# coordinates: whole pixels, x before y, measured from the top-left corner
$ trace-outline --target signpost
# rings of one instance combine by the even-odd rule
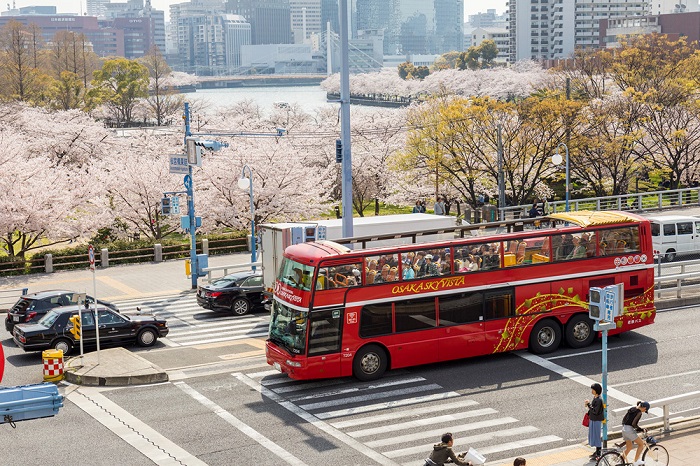
[[[182,154],[176,154],[174,155],[169,155],[169,173],[174,174],[189,174],[189,168],[187,156]]]
[[[616,328],[615,318],[621,315],[624,305],[624,284],[609,285],[605,288],[591,287],[589,291],[589,317],[596,322],[594,328],[595,332],[602,331],[602,384],[603,412],[604,416],[603,427],[603,446],[607,449],[607,343],[608,331]]]
[[[97,366],[100,362],[100,348],[99,325],[99,320],[97,306],[96,278],[95,265],[95,260],[94,247],[89,244],[88,251],[90,264],[90,268],[92,272],[93,278],[93,301],[94,317],[96,337],[97,359],[98,359]],[[81,335],[81,356],[82,354],[82,341],[83,339]],[[83,327],[82,318],[81,320],[81,327]]]

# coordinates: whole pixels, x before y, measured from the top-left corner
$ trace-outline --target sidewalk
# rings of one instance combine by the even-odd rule
[[[700,420],[694,420],[672,426],[672,432],[665,434],[654,434],[655,439],[668,450],[670,458],[669,466],[697,466],[700,462]],[[588,459],[593,449],[587,446],[573,446],[554,450],[545,451],[537,454],[524,456],[527,461],[527,466],[594,466],[595,462]],[[513,457],[506,461],[501,461],[490,463],[486,462],[487,466],[513,466]],[[611,440],[615,442],[620,440]]]

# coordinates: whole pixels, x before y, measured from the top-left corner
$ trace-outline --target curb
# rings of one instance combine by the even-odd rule
[[[95,386],[117,386],[140,385],[167,382],[170,378],[165,370],[145,359],[123,348],[120,347],[102,351],[103,360],[99,365],[95,359],[96,352],[81,356],[70,358],[65,365],[64,376],[65,381],[76,385]]]

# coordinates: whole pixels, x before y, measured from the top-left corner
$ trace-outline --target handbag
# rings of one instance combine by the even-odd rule
[[[588,427],[590,422],[589,415],[588,413],[585,413],[583,418],[582,425],[586,427]]]

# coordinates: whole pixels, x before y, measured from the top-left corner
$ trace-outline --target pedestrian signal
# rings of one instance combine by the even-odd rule
[[[161,199],[161,214],[165,216],[171,214],[171,200],[169,197],[165,197]]]
[[[69,318],[69,320],[72,324],[72,328],[70,330],[71,334],[73,334],[75,340],[80,340],[81,338],[81,325],[80,318],[78,315],[74,315]]]
[[[589,316],[592,320],[597,321],[601,321],[604,307],[604,289],[597,287],[591,287],[589,291]]]
[[[343,148],[342,141],[341,139],[337,139],[335,144],[336,150],[336,162],[338,163],[342,163],[343,159]]]

